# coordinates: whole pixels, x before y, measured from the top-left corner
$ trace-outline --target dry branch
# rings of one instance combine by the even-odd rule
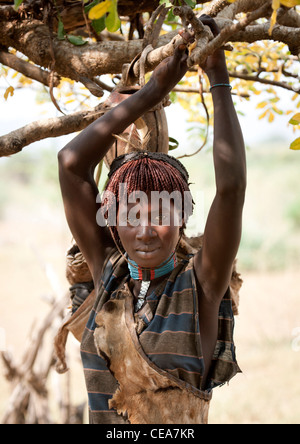
[[[70,300],[69,293],[61,295],[61,289],[57,284],[57,280],[53,273],[49,274],[49,266],[38,258],[50,282],[51,286],[55,293],[49,312],[39,324],[31,329],[31,334],[28,343],[24,345],[23,355],[20,362],[16,362],[12,355],[6,351],[1,353],[6,373],[5,375],[7,379],[12,385],[13,389],[5,412],[1,422],[3,424],[50,424],[54,422],[51,415],[48,387],[48,383],[50,372],[54,367],[55,363],[54,348],[54,338],[57,332],[57,324],[60,324],[65,314],[65,310]],[[67,386],[66,396],[63,400],[63,404],[59,402],[61,414],[61,420],[58,422],[62,424],[79,423],[83,423],[83,410],[82,405],[76,407],[72,406],[68,395],[69,391]],[[69,383],[68,378],[65,382]]]
[[[27,349],[25,351],[21,363],[16,364],[12,358],[12,356],[5,352],[1,353],[8,377],[15,387],[9,400],[7,409],[2,420],[2,424],[17,424],[28,423],[32,424],[36,423],[40,424],[51,423],[47,399],[48,394],[46,386],[47,379],[50,369],[53,365],[53,349],[51,346],[48,355],[48,359],[44,357],[42,362],[42,366],[38,369],[36,367],[37,358],[41,355],[42,345],[45,334],[53,324],[54,320],[62,316],[68,300],[66,296],[54,303],[49,313],[45,318],[38,329],[35,330]]]
[[[189,67],[197,64],[201,66],[207,57],[215,52],[219,48],[229,41],[232,36],[236,33],[246,28],[249,24],[258,19],[265,16],[269,10],[270,6],[270,2],[268,2],[257,10],[251,13],[249,13],[243,18],[236,23],[225,27],[221,30],[220,34],[216,37],[209,43],[205,41],[201,40],[200,45],[198,41],[197,46],[190,56],[189,63]],[[205,39],[208,39],[207,35]]]
[[[0,63],[1,63],[15,70],[32,79],[37,81],[46,86],[50,86],[50,72],[42,69],[36,66],[31,63],[25,61],[16,56],[5,51],[0,51]],[[60,78],[55,74],[53,80],[53,86],[59,86]]]
[[[264,78],[259,76],[259,74],[255,75],[251,75],[235,72],[230,72],[229,75],[233,78],[237,78],[251,82],[256,82],[267,85],[271,85],[277,87],[296,93],[300,94],[300,90],[297,90],[285,82],[281,82],[270,79]]]
[[[210,15],[210,16],[214,18],[215,17],[226,7],[230,5],[230,4],[228,1],[224,0],[215,0],[213,1],[201,11],[201,15],[204,14]]]
[[[232,20],[234,20],[237,15],[241,13],[247,13],[252,12],[262,7],[267,5],[271,6],[272,0],[238,0],[227,7],[223,9],[223,11],[219,15],[223,17]]]
[[[19,129],[13,131],[4,136],[0,137],[0,157],[7,156],[18,153],[26,146],[32,143],[46,138],[63,136],[83,129],[103,114],[102,106],[101,106],[89,111],[78,112],[65,116],[35,121]]]

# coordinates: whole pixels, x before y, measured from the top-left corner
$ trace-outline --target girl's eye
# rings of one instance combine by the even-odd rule
[[[167,214],[159,214],[161,215],[156,215],[153,219],[154,224],[157,225],[166,225],[167,221],[168,221],[168,217]]]
[[[141,223],[141,221],[139,213],[136,215],[128,215],[126,218],[126,220],[127,226],[131,226],[135,227],[140,225]]]
[[[128,217],[126,216],[128,215],[122,215],[122,218],[121,216],[119,222],[121,226],[124,226],[133,225],[134,220],[133,222],[132,218]]]

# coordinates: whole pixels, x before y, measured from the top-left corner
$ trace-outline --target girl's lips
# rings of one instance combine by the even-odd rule
[[[152,249],[144,249],[146,248],[142,249],[136,250],[137,257],[139,257],[145,259],[149,259],[157,255],[159,250],[159,248],[154,248],[156,249],[150,248]]]
[[[144,246],[146,247],[136,249],[137,252],[148,253],[154,252],[154,251],[158,250],[158,248],[148,247]]]

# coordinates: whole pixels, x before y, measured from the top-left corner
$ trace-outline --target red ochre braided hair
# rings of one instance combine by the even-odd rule
[[[117,157],[112,163],[108,176],[108,180],[104,192],[110,192],[117,204],[116,212],[118,212],[118,208],[120,200],[119,185],[126,184],[127,188],[127,194],[129,195],[135,191],[141,191],[148,193],[152,191],[156,191],[160,192],[165,191],[170,194],[174,191],[179,191],[182,198],[182,203],[189,195],[190,205],[185,206],[182,204],[182,216],[183,224],[180,229],[181,235],[189,217],[193,211],[193,203],[188,183],[189,177],[187,170],[179,160],[173,157],[163,153],[141,152],[135,152]],[[117,242],[121,246],[116,225],[110,227]],[[109,208],[109,203],[105,198],[101,204]]]

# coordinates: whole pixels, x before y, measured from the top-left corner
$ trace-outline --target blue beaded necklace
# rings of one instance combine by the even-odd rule
[[[160,266],[153,268],[144,268],[139,266],[136,262],[131,259],[127,258],[130,275],[134,280],[150,281],[157,278],[165,275],[173,270],[177,265],[177,261],[175,251],[173,251],[169,258],[166,259]]]
[[[135,280],[141,280],[141,287],[137,302],[135,305],[135,312],[141,309],[144,304],[146,296],[152,280],[165,275],[173,270],[177,265],[177,261],[175,251],[173,251],[169,258],[165,261],[158,267],[151,269],[143,268],[139,266],[136,262],[128,258],[127,257],[128,266],[131,278]]]

